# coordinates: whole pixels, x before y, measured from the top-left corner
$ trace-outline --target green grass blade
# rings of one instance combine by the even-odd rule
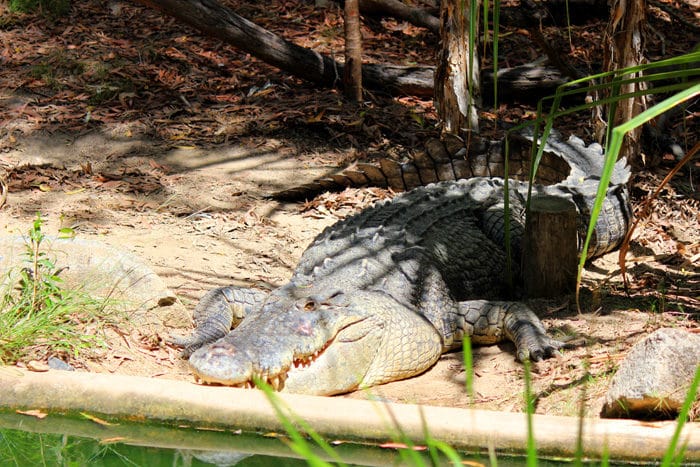
[[[578,268],[577,281],[580,285],[584,265],[587,258],[587,253],[603,203],[611,176],[621,147],[624,135],[631,129],[643,124],[674,107],[700,94],[700,82],[668,98],[656,105],[648,109],[629,121],[613,129],[611,138],[606,152],[604,165],[599,184],[596,199],[592,208],[586,238],[582,249]]]
[[[506,175],[504,179],[504,237],[506,257],[506,261],[505,282],[510,290],[513,286],[512,256],[511,233],[510,197],[509,192],[509,178],[507,175],[509,172],[509,141],[506,137],[505,144],[506,148],[504,162],[504,172]]]
[[[500,0],[494,0],[493,11],[493,52],[492,56],[493,66],[493,89],[494,111],[495,113],[498,108],[498,67],[499,47],[500,21]]]
[[[473,367],[473,356],[470,336],[466,335],[463,338],[463,361],[465,373],[465,389],[470,405],[474,404],[473,375],[474,374]]]
[[[572,31],[570,14],[569,7],[569,1],[567,0],[565,2],[565,10],[567,26],[567,32],[569,45],[571,50],[573,51]]]
[[[524,361],[524,375],[525,397],[527,424],[527,463],[528,467],[537,467],[538,462],[536,445],[533,422],[534,406],[534,398],[532,393],[531,364],[529,360]]]
[[[601,467],[608,467],[610,463],[610,457],[608,444],[606,439],[603,447],[603,451],[601,457]]]
[[[304,430],[322,450],[328,454],[338,465],[345,466],[342,460],[333,448],[324,440],[305,422],[299,419],[292,420],[291,411],[276,395],[272,387],[258,378],[254,378],[254,382],[257,387],[262,390],[273,408],[278,419],[291,439],[288,445],[293,451],[304,458],[309,465],[316,467],[332,467],[332,464],[325,461],[312,451],[311,445],[296,427],[295,422],[304,429]]]
[[[482,56],[486,56],[487,50],[487,46],[489,42],[489,35],[488,37],[489,26],[488,22],[489,18],[490,0],[483,0],[482,4],[483,10],[483,44],[484,48],[483,49]]]
[[[436,440],[429,437],[426,439],[426,443],[431,452],[437,451],[443,454],[449,461],[452,466],[458,467],[463,465],[462,460],[460,456],[457,451],[448,444],[442,441]],[[436,460],[439,462],[433,461],[435,465],[444,465],[438,461],[439,459]]]
[[[651,69],[676,67],[691,66],[700,59],[700,51],[696,51],[667,59],[612,71],[598,73],[565,83],[559,86],[555,94],[557,95],[567,88],[577,87],[582,84],[593,81],[599,81],[616,76],[631,75],[635,75],[639,72]],[[697,73],[692,69],[676,71],[681,74],[686,73]],[[641,81],[648,79],[646,74],[642,77],[635,78]],[[605,88],[609,84],[600,84],[598,88]],[[552,99],[554,96],[549,96],[544,99]]]
[[[490,466],[491,467],[498,467],[498,462],[497,457],[493,443],[489,440],[488,451],[488,455]]]
[[[694,403],[700,382],[700,365],[697,365],[695,374],[688,391],[683,405],[678,415],[675,429],[672,438],[661,462],[661,467],[668,467],[673,463],[680,464],[685,449],[685,445],[681,446],[678,453],[676,453],[678,446],[682,429],[686,422],[689,413]]]

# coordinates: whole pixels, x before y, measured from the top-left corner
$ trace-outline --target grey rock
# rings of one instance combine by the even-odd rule
[[[140,326],[153,323],[161,313],[147,312],[153,309],[176,304],[176,296],[156,273],[140,259],[133,254],[95,240],[73,238],[68,240],[47,235],[42,244],[41,249],[58,268],[62,268],[59,276],[68,287],[79,287],[96,297],[110,297],[124,304],[126,308],[134,310],[130,320],[134,325]],[[8,273],[19,268],[26,267],[26,240],[20,236],[0,237],[0,281],[4,282],[8,281]],[[184,309],[180,312],[169,310],[169,315],[183,314],[181,326],[189,321],[184,315]],[[184,308],[179,305],[171,308]]]
[[[67,371],[75,371],[74,367],[62,360],[54,356],[50,356],[47,361],[49,368],[56,370]]]
[[[679,329],[669,328],[662,328],[653,333],[632,348],[614,376],[609,387],[601,414],[605,418],[633,418],[649,420],[672,419],[676,417],[684,401],[697,367],[700,363],[700,336]]]

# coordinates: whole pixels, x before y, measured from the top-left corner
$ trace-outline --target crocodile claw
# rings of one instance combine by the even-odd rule
[[[524,340],[528,341],[523,345],[517,345],[517,359],[522,362],[527,360],[535,362],[561,355],[559,350],[565,346],[564,342],[552,338],[547,335],[536,332]]]

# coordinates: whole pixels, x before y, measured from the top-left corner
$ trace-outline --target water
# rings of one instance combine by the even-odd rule
[[[51,415],[43,419],[25,415],[0,413],[0,466],[169,466],[229,466],[234,465],[243,467],[262,466],[306,466],[307,462],[287,446],[284,434],[276,433],[257,434],[226,430],[195,430],[185,426],[176,428],[142,423],[103,424],[103,420],[86,418],[80,419]],[[401,456],[398,450],[353,443],[334,443],[333,448],[348,466],[388,466],[401,464]],[[332,462],[330,457],[318,448],[314,453]],[[426,461],[427,453],[418,453]]]
[[[229,430],[196,430],[186,426],[174,427],[142,423],[109,423],[86,415],[81,419],[51,414],[42,419],[27,415],[0,412],[0,466],[76,466],[146,466],[150,467],[231,466],[248,467],[271,466],[306,466],[307,462],[290,448],[284,433],[247,433]],[[412,452],[413,460],[405,449],[383,448],[375,445],[336,441],[331,443],[334,451],[349,466],[433,465],[427,451]],[[488,466],[489,462],[485,456],[461,454],[463,465]],[[525,459],[499,456],[498,466],[511,467],[525,465]],[[572,464],[564,461],[539,460],[538,467]],[[318,447],[313,453],[334,464],[334,459]],[[440,457],[436,465],[449,465],[448,458]]]
[[[264,455],[223,451],[219,452],[134,445],[119,442],[104,444],[94,439],[57,434],[34,433],[17,430],[0,430],[0,465],[33,466],[152,466],[157,467],[229,465],[248,466],[271,466],[276,465],[305,466],[306,462],[300,459],[284,458]]]

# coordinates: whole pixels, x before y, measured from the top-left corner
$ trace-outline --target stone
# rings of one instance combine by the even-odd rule
[[[700,336],[681,329],[669,328],[661,328],[634,346],[620,365],[610,384],[601,413],[602,418],[631,418],[647,420],[675,419],[681,408],[700,361]]]
[[[40,249],[61,271],[59,275],[67,287],[79,287],[94,296],[111,297],[133,311],[130,315],[130,321],[136,326],[166,322],[174,327],[185,327],[188,322],[184,308],[177,302],[177,298],[160,277],[142,260],[133,254],[96,240],[73,238],[64,239],[46,235]],[[7,282],[8,274],[13,268],[26,267],[26,240],[20,236],[0,237],[0,282]]]

